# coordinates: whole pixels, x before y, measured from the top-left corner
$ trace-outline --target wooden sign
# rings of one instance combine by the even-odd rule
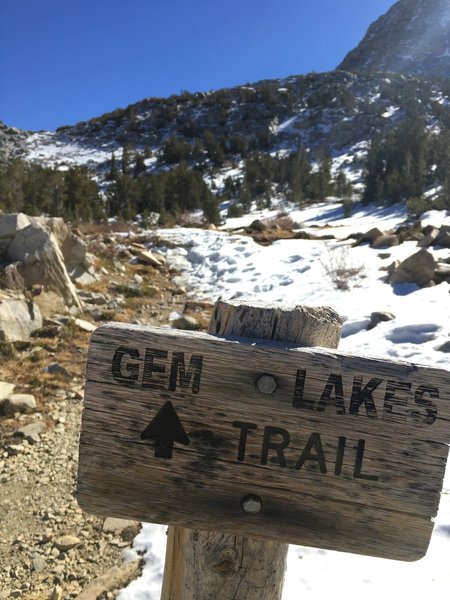
[[[273,342],[215,337],[211,335],[111,323],[98,329],[92,336],[88,359],[78,478],[78,502],[88,512],[200,529],[221,531],[258,538],[404,560],[415,560],[425,555],[438,507],[450,437],[450,374],[443,370],[350,355],[341,351],[295,347]]]

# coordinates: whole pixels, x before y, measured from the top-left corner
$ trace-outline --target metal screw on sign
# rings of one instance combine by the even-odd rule
[[[262,374],[256,382],[256,386],[259,392],[269,395],[275,391],[277,387],[277,382],[275,377],[267,374]]]
[[[253,494],[249,494],[243,498],[241,503],[243,510],[247,513],[251,514],[255,514],[260,512],[262,508],[262,499],[258,496]]]

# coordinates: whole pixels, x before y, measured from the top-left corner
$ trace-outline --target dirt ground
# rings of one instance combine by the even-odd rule
[[[113,526],[102,517],[86,514],[79,508],[74,494],[77,470],[78,445],[83,398],[84,373],[90,334],[71,319],[56,316],[46,320],[44,327],[30,342],[0,345],[0,381],[15,384],[14,393],[33,394],[37,407],[27,414],[0,415],[0,600],[10,598],[59,600],[73,598],[114,598],[119,588],[139,572],[139,561],[124,566],[123,557],[139,528],[139,523],[125,523]],[[98,261],[101,278],[83,291],[103,294],[112,301],[120,293],[124,299],[118,308],[93,308],[81,316],[97,326],[108,320],[148,324],[167,324],[172,311],[185,311],[186,295],[172,284],[172,273],[168,267],[155,268],[147,264],[130,264],[128,257],[112,260],[110,252],[104,250]],[[137,280],[143,293],[137,297],[126,292],[133,288]],[[203,305],[197,319],[205,326],[208,318]],[[94,254],[99,244],[92,243]],[[191,304],[191,316],[196,313]]]

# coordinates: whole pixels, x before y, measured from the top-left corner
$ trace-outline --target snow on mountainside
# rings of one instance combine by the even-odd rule
[[[55,132],[25,132],[0,124],[0,163],[16,157],[64,170],[73,165],[86,165],[101,178],[107,174],[112,154],[120,158],[124,148],[144,154],[146,170],[154,172],[165,168],[162,153],[164,144],[173,137],[188,144],[192,150],[189,161],[192,167],[205,162],[208,135],[220,144],[226,160],[236,164],[249,152],[256,152],[283,155],[292,153],[301,147],[306,148],[313,163],[319,150],[325,149],[333,158],[334,174],[341,170],[355,183],[361,176],[368,145],[375,135],[395,128],[408,116],[423,117],[428,128],[436,132],[450,124],[450,0],[398,0],[388,12],[371,25],[364,39],[346,57],[335,72],[293,76],[280,80],[268,80],[213,92],[195,93],[186,92],[166,98],[149,98],[84,122],[58,128]],[[217,185],[217,169],[212,160],[211,180]]]
[[[390,10],[371,25],[361,43],[347,55],[338,68],[350,71],[389,72],[450,78],[450,4],[448,0],[399,0]]]
[[[361,176],[368,143],[377,133],[395,128],[412,110],[423,116],[429,129],[440,129],[444,119],[450,121],[450,86],[401,75],[384,76],[338,72],[294,76],[281,80],[270,80],[209,93],[183,94],[166,98],[149,98],[130,106],[75,125],[62,127],[54,132],[17,132],[3,149],[3,154],[19,155],[27,160],[62,169],[82,163],[103,176],[107,171],[112,153],[119,159],[125,146],[146,154],[146,169],[154,172],[164,166],[161,156],[162,147],[168,139],[175,137],[189,144],[195,150],[196,141],[211,133],[226,150],[226,160],[237,162],[243,145],[252,151],[275,154],[288,154],[303,146],[310,151],[312,161],[320,148],[328,149],[334,162],[334,171],[341,170],[354,182]],[[197,160],[191,157],[192,167]]]

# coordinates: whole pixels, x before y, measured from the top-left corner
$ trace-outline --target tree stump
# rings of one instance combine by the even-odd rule
[[[288,544],[262,541],[218,532],[208,532],[169,526],[164,577],[161,600],[280,600],[284,581]],[[209,333],[220,336],[276,340],[300,346],[319,346],[337,349],[343,322],[336,312],[327,307],[288,306],[254,301],[244,301],[240,300],[227,301],[217,300],[209,326]]]

